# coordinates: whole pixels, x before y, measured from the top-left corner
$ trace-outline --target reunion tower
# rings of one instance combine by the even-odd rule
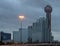
[[[50,38],[51,31],[51,17],[52,7],[49,5],[47,5],[44,9],[45,13],[46,11],[46,15],[47,25],[47,31],[49,32],[48,35],[49,39],[48,37],[50,43],[51,36]]]

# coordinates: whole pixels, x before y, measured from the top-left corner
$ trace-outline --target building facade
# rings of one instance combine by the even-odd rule
[[[20,42],[20,32],[18,31],[14,31],[13,34],[13,41],[16,42]]]
[[[21,43],[21,41],[24,43],[28,42],[28,30],[26,29],[22,29],[22,33],[21,34],[21,30],[17,31],[14,31],[13,34],[13,38],[14,42]],[[22,35],[22,40],[21,38]]]
[[[46,18],[44,17],[40,17],[40,19],[36,21],[36,22],[32,24],[31,28],[28,28],[28,32],[30,33],[27,33],[31,36],[29,37],[32,38],[32,42],[44,42],[46,35],[45,37],[45,33],[46,27],[45,28]]]
[[[0,32],[0,41],[3,42],[10,42],[11,40],[11,33]]]
[[[48,42],[53,40],[53,36],[52,36],[52,33],[48,31],[48,25],[47,25],[47,21],[45,17],[40,17],[40,19],[33,23],[32,26],[30,26],[28,27],[28,33],[29,35],[28,36],[32,40],[32,42]],[[51,38],[50,37],[51,37]],[[50,39],[49,38],[50,38]]]

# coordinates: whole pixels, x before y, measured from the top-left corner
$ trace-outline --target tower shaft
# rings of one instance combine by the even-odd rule
[[[49,32],[51,32],[51,14],[46,14],[47,24],[48,28],[47,26]]]
[[[48,34],[47,32],[47,38],[48,40],[46,41],[50,42],[51,40],[51,17],[52,7],[49,5],[47,5],[44,9],[45,13],[46,11],[46,15],[47,25],[47,30]]]

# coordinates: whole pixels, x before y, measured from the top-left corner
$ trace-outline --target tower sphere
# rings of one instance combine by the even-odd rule
[[[52,7],[49,5],[47,5],[44,9],[45,12],[47,13],[51,13],[52,11]]]

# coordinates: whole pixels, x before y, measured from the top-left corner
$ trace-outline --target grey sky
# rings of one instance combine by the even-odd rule
[[[60,7],[59,3],[60,5],[60,0],[0,0],[0,31],[8,32],[17,31],[18,31],[18,29],[20,26],[19,22],[20,23],[18,19],[18,15],[21,14],[22,14],[26,17],[25,18],[23,21],[23,27],[25,28],[29,27],[27,26],[30,25],[34,22],[41,16],[45,16],[45,13],[43,8],[48,4],[49,4],[53,7],[52,18],[52,31],[54,36],[56,40],[60,40],[60,35],[59,37],[60,31],[60,20],[59,22],[60,18]]]

